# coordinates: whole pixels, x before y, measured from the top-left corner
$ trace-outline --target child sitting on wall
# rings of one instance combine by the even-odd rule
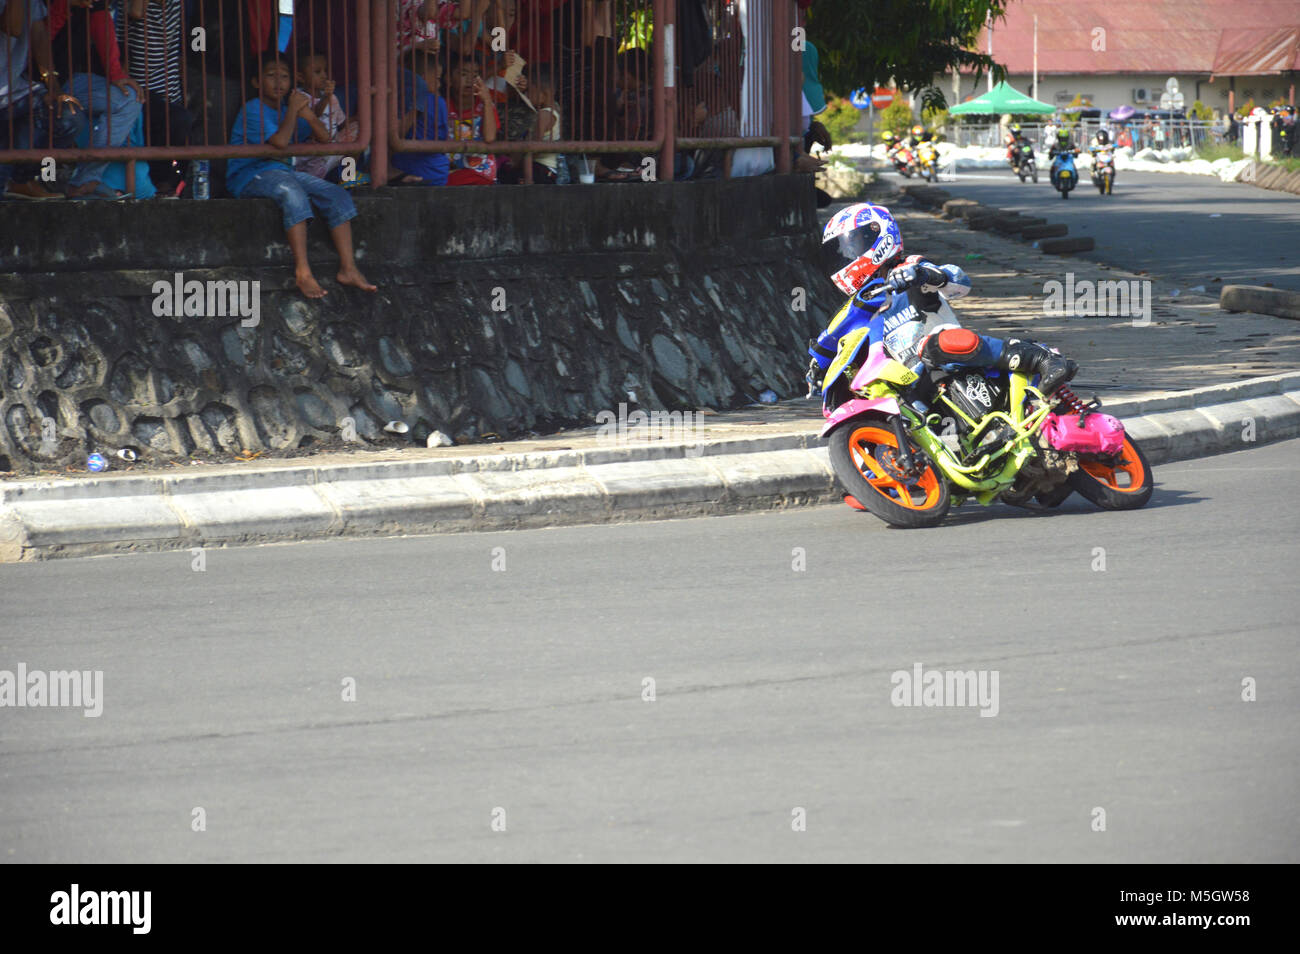
[[[335,83],[329,76],[328,62],[324,56],[315,52],[309,52],[299,57],[297,79],[299,88],[310,96],[310,107],[330,135],[330,142],[353,141],[359,137],[359,122],[346,116],[335,93]],[[330,174],[344,161],[342,155],[294,157],[294,170],[305,172],[323,179],[330,178]]]
[[[453,54],[449,73],[447,77],[449,122],[454,139],[480,141],[490,144],[496,140],[499,127],[498,114],[489,89],[484,82],[477,65],[472,59],[459,57]],[[447,185],[493,185],[497,178],[497,166],[495,157],[488,154],[458,153],[451,156],[451,170],[447,179]]]
[[[306,297],[316,299],[326,295],[316,280],[308,262],[306,225],[316,208],[324,216],[340,259],[337,282],[373,292],[377,287],[368,282],[355,263],[350,221],[357,213],[351,198],[343,188],[306,173],[293,170],[287,158],[232,158],[227,165],[227,187],[235,197],[267,197],[279,204],[294,262],[296,284]],[[230,139],[231,145],[268,143],[282,150],[292,143],[314,139],[319,142],[330,142],[330,134],[310,106],[310,95],[293,89],[289,64],[279,55],[268,55],[253,83],[259,95],[245,102],[235,120]]]
[[[448,141],[449,135],[448,102],[436,92],[441,88],[442,68],[436,51],[416,48],[404,54],[403,63],[410,75],[421,77],[429,91],[422,96],[412,91],[414,98],[402,119],[400,130],[404,139],[431,141]],[[394,152],[392,162],[400,174],[392,180],[392,185],[422,185],[443,186],[447,181],[450,162],[447,153],[411,152]]]

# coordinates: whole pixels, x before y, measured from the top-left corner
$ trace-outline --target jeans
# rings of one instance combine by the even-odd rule
[[[76,110],[65,104],[59,117],[53,117],[45,105],[45,93],[39,93],[28,97],[13,105],[0,106],[0,148],[19,150],[49,146],[53,132],[52,146],[56,148],[71,147],[88,123],[84,111]],[[7,187],[9,180],[15,176],[14,165],[0,163],[0,195]],[[13,136],[10,140],[10,120],[13,124]],[[52,118],[54,123],[51,131],[50,124]]]
[[[105,78],[94,74],[76,73],[70,80],[68,92],[75,96],[89,112],[92,123],[89,140],[91,147],[118,146],[125,144],[144,106],[130,89],[124,92],[110,85]],[[102,179],[107,162],[80,163],[72,175],[71,184],[75,186]]]
[[[282,209],[284,226],[286,230],[313,217],[313,206],[321,212],[331,230],[355,217],[358,213],[349,193],[339,186],[304,172],[285,169],[266,169],[255,174],[238,193],[239,197],[263,197],[273,199]]]

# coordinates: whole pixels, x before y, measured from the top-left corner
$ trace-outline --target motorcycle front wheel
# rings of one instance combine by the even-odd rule
[[[830,434],[829,457],[835,474],[847,492],[874,515],[893,526],[911,528],[934,526],[946,516],[951,504],[947,482],[924,451],[909,442],[912,456],[922,466],[917,474],[905,474],[898,458],[898,441],[892,430],[883,421],[859,420],[847,423]]]
[[[1141,508],[1150,500],[1154,486],[1151,468],[1138,444],[1126,435],[1122,449],[1111,459],[1080,459],[1080,469],[1069,476],[1068,485],[1082,496],[1103,509],[1112,510],[1125,510]]]
[[[1031,171],[1032,179],[1033,183],[1037,184],[1039,180],[1038,170],[1035,164],[1034,166],[1031,166]]]

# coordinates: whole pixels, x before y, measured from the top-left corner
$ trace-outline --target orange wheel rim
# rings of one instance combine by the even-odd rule
[[[1120,453],[1120,460],[1114,466],[1095,461],[1080,461],[1081,468],[1092,477],[1112,490],[1123,493],[1136,493],[1141,491],[1145,483],[1146,471],[1130,440],[1126,437]]]
[[[937,505],[940,499],[940,485],[933,467],[929,465],[916,477],[903,477],[897,471],[896,465],[891,466],[898,449],[898,440],[891,431],[877,427],[867,426],[856,428],[850,436],[850,449],[859,470],[869,485],[888,500],[905,508],[920,511],[928,510]]]

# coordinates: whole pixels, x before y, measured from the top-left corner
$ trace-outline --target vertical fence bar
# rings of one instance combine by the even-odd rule
[[[395,36],[396,24],[389,21],[390,0],[376,0],[372,6],[371,22],[373,31],[371,46],[372,51],[369,75],[372,125],[370,174],[373,188],[386,185],[389,162],[389,128],[390,111],[388,79],[397,51]]]
[[[790,41],[791,33],[789,12],[794,6],[786,0],[766,0],[771,6],[772,27],[771,38],[771,80],[773,133],[778,140],[775,156],[776,169],[778,173],[789,173],[793,167],[789,142],[791,125],[791,109],[790,96],[791,68],[794,56]]]
[[[658,67],[652,71],[654,86],[656,124],[662,131],[663,140],[658,165],[658,178],[663,181],[673,181],[674,169],[677,108],[675,18],[675,3],[668,0],[653,0],[653,61]]]

